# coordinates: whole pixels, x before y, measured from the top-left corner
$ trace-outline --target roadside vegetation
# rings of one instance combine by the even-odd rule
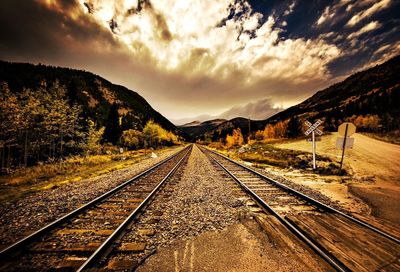
[[[40,163],[34,166],[16,169],[10,174],[0,176],[1,191],[0,198],[0,203],[7,200],[16,199],[31,192],[55,188],[73,182],[77,182],[83,179],[99,176],[105,174],[128,167],[135,164],[145,158],[149,155],[149,151],[144,149],[129,151],[120,154],[118,150],[115,148],[108,148],[109,154],[81,156],[71,156],[62,161],[58,161],[45,163]],[[163,150],[168,149],[168,147],[164,147]]]
[[[42,83],[38,89],[25,89],[21,92],[12,92],[6,83],[0,84],[0,185],[14,185],[29,184],[32,188],[36,183],[39,187],[56,185],[62,182],[66,183],[72,180],[82,178],[125,167],[135,162],[138,157],[151,153],[148,151],[181,144],[181,138],[150,120],[140,129],[140,125],[133,122],[129,126],[123,125],[121,117],[116,106],[112,106],[109,111],[106,126],[100,126],[96,121],[87,117],[80,106],[71,102],[68,97],[66,88],[56,81],[52,84]],[[43,181],[49,182],[50,185],[44,185]]]
[[[240,128],[233,129],[231,134],[227,134],[226,137],[221,137],[217,140],[210,138],[200,142],[225,153],[226,155],[246,161],[251,163],[255,166],[264,167],[268,165],[283,168],[305,169],[309,170],[312,169],[312,152],[297,151],[279,148],[273,145],[282,142],[301,139],[307,140],[304,134],[308,127],[303,126],[304,120],[295,116],[289,119],[266,125],[263,129],[252,132],[244,136]],[[365,114],[367,115],[354,115],[341,121],[351,122],[355,124],[358,131],[367,134],[372,137],[389,142],[396,143],[400,143],[400,135],[398,130],[387,133],[382,132],[384,128],[383,124],[389,123],[393,120],[383,120],[377,115]],[[338,162],[334,161],[328,157],[317,154],[318,167],[314,172],[325,175],[342,175],[346,174],[346,170],[340,171]],[[329,129],[332,123],[338,121],[331,118],[318,128],[324,132],[324,126]]]
[[[366,132],[362,134],[364,134],[372,138],[390,143],[400,145],[400,130],[396,130],[386,133],[370,133]]]
[[[254,135],[250,136],[246,141],[242,134],[240,128],[234,129],[232,135],[228,134],[225,139],[215,142],[204,143],[210,147],[219,151],[230,157],[242,160],[246,162],[252,163],[253,166],[262,168],[268,166],[273,166],[283,168],[288,168],[308,170],[312,170],[312,153],[278,148],[274,146],[274,144],[295,138],[287,136],[295,136],[299,137],[302,129],[297,121],[290,121],[288,122],[279,122],[274,125],[267,125],[264,130],[257,131]],[[340,172],[338,163],[325,156],[317,155],[318,167],[315,172],[324,175],[333,175],[346,174],[345,171]]]

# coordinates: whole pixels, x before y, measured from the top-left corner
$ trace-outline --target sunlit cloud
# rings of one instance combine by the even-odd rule
[[[381,0],[377,2],[375,1],[366,1],[366,4],[374,4],[365,10],[363,10],[355,15],[347,22],[347,26],[351,27],[357,24],[361,21],[384,9],[389,7],[391,3],[391,0]]]
[[[264,105],[267,109],[285,108],[298,103],[317,91],[370,63],[378,62],[399,52],[397,44],[399,37],[394,10],[400,4],[387,0],[332,0],[315,3],[293,0],[271,2],[220,0],[169,1],[165,0],[77,0],[73,1],[39,0],[30,1],[14,0],[5,2],[0,10],[0,27],[3,34],[0,43],[0,58],[7,60],[50,64],[88,70],[98,74],[115,83],[123,85],[139,93],[156,109],[169,118],[176,119],[199,115],[218,116],[224,112],[248,115],[258,105]]]
[[[292,39],[280,40],[279,36],[282,30],[275,26],[276,22],[274,16],[269,16],[264,23],[260,23],[264,15],[252,11],[251,7],[245,2],[237,2],[228,0],[212,1],[178,1],[172,2],[159,0],[150,2],[142,1],[129,3],[125,2],[95,1],[90,2],[93,16],[104,26],[109,26],[111,19],[116,24],[115,33],[131,50],[133,57],[153,62],[159,69],[171,72],[176,72],[188,76],[205,75],[223,80],[230,79],[232,75],[241,75],[241,84],[252,84],[258,80],[281,78],[289,78],[296,82],[301,82],[320,78],[326,78],[328,74],[325,65],[340,55],[340,51],[333,45],[327,44],[323,40],[301,39]],[[229,19],[231,13],[235,14]],[[289,7],[293,9],[293,4]]]
[[[369,32],[377,29],[381,27],[381,24],[378,22],[376,21],[374,21],[369,23],[360,29],[358,31],[354,32],[346,38],[350,40],[361,35],[367,32]]]

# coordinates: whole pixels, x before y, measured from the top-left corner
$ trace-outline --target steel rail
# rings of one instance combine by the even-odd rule
[[[0,253],[0,260],[7,259],[7,257],[25,245],[36,239],[41,236],[72,218],[80,214],[101,201],[111,196],[123,188],[147,174],[183,152],[190,147],[185,147],[185,148],[166,158],[144,171],[138,174],[132,178],[121,184],[92,200],[80,207],[74,210],[54,221],[48,224],[31,234],[23,238],[2,250]]]
[[[192,146],[190,146],[185,154],[160,182],[149,194],[133,212],[127,217],[109,237],[105,240],[87,260],[78,268],[77,272],[80,272],[90,268],[90,266],[94,264],[99,258],[104,257],[103,253],[113,246],[113,242],[118,238],[122,237],[120,234],[123,232],[143,209],[159,190],[160,188],[178,168],[190,152]]]
[[[342,272],[347,272],[352,271],[347,267],[339,260],[316,242],[309,238],[308,238],[306,234],[285,218],[280,215],[260,197],[246,185],[224,166],[216,159],[210,156],[219,166],[239,184],[264,210],[266,210],[271,213],[285,226],[294,234],[306,243],[310,247],[320,256],[336,270]]]
[[[355,218],[352,216],[329,206],[302,193],[283,184],[254,170],[238,162],[237,162],[230,158],[213,150],[207,149],[211,152],[226,159],[231,162],[257,175],[262,178],[267,180],[273,184],[283,189],[288,192],[293,194],[319,207],[323,209],[331,212],[336,213],[346,218],[355,223],[373,231],[399,244],[400,244],[400,239],[390,234],[385,231],[378,228],[365,221]]]

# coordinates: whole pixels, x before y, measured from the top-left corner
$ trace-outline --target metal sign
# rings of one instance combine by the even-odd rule
[[[342,124],[338,127],[338,134],[342,136],[347,137],[351,136],[352,135],[356,132],[356,126],[353,124],[349,122],[346,122]],[[346,126],[347,128],[347,135],[345,136],[346,132]]]
[[[354,138],[352,138],[348,137],[354,134],[356,130],[356,126],[354,124],[347,122],[345,122],[338,127],[338,134],[344,137],[343,138],[339,137],[338,138],[336,143],[336,147],[341,148],[342,148],[342,154],[340,164],[340,170],[342,169],[345,152],[346,147],[347,148],[352,148],[354,144]]]
[[[318,126],[322,124],[322,121],[318,119],[314,124],[306,120],[305,123],[306,126],[308,126],[308,128],[306,132],[305,131],[305,135],[309,135],[311,132],[312,136],[312,143],[313,161],[313,169],[316,169],[316,139],[315,134],[320,135],[322,135],[322,131],[318,129]]]
[[[344,137],[338,137],[336,141],[336,147],[337,149],[348,148],[353,148],[354,142],[354,138],[347,137],[346,142]]]

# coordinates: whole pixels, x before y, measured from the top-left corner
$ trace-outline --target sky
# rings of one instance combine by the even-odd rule
[[[139,93],[159,112],[177,124],[195,120],[203,121],[212,118],[233,118],[239,116],[255,119],[264,119],[283,109],[301,102],[317,91],[343,79],[354,72],[379,64],[400,53],[400,1],[396,0],[291,0],[287,1],[261,0],[244,1],[236,0],[78,0],[6,0],[1,2],[0,15],[0,60],[39,63],[87,70]]]

